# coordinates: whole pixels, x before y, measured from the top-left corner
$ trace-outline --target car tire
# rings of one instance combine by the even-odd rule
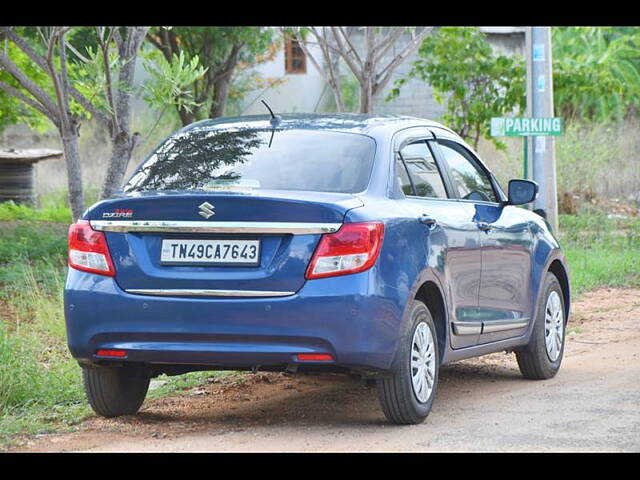
[[[138,411],[144,400],[150,383],[150,377],[147,371],[143,367],[126,365],[118,367],[107,367],[103,366],[83,368],[83,380],[86,394],[89,402],[95,413],[107,418],[134,414]]]
[[[397,358],[391,375],[377,379],[377,388],[379,400],[383,411],[386,417],[391,423],[399,425],[416,424],[423,422],[430,412],[437,390],[439,365],[440,361],[436,331],[432,316],[426,305],[422,301],[414,300],[412,304],[409,320],[410,329],[401,337]],[[426,375],[431,374],[431,384],[429,389],[428,377],[424,375],[424,390],[415,391],[414,378],[419,382],[419,368],[414,368],[412,360],[428,362],[422,365]],[[415,342],[420,334],[425,345],[425,353],[421,354],[419,349]]]
[[[537,310],[537,316],[529,343],[526,347],[516,350],[515,354],[519,368],[523,376],[528,379],[546,379],[554,377],[560,368],[564,352],[566,324],[564,298],[561,286],[556,276],[548,271],[545,278]]]

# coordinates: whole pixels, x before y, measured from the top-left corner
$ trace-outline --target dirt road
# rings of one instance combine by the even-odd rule
[[[146,402],[140,415],[112,420],[92,418],[83,423],[78,432],[29,439],[18,451],[168,451],[571,451],[640,451],[640,290],[602,289],[583,296],[574,306],[574,313],[568,328],[568,337],[563,366],[555,378],[545,381],[527,381],[520,376],[514,356],[502,353],[452,364],[442,368],[438,396],[429,418],[421,425],[400,427],[387,424],[378,406],[375,389],[342,375],[288,376],[280,374],[233,375],[216,380],[202,388],[189,391],[185,395]]]

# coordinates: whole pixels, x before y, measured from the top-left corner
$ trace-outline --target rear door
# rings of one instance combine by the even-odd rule
[[[403,202],[417,221],[423,223],[422,232],[428,253],[440,257],[435,261],[442,270],[449,301],[451,327],[451,348],[459,348],[476,344],[481,330],[481,324],[478,320],[477,313],[481,261],[478,229],[473,221],[474,210],[472,206],[457,201],[451,193],[446,174],[436,160],[433,151],[435,146],[430,132],[425,130],[422,137],[412,138],[400,146],[396,159],[396,177],[405,195]]]

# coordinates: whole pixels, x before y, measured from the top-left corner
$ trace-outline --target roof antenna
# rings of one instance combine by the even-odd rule
[[[272,127],[272,130],[268,148],[270,148],[272,142],[276,127],[279,125],[282,119],[281,117],[274,114],[272,110],[266,102],[266,101],[262,99],[261,101],[265,106],[268,110],[271,115],[270,123]]]
[[[263,98],[261,101],[265,106],[268,110],[271,116],[270,123],[274,129],[280,123],[282,119],[281,117],[274,114],[272,110]]]

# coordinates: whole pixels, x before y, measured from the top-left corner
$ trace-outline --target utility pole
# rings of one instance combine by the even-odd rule
[[[552,70],[551,34],[550,27],[526,27],[527,104],[527,115],[533,117],[554,117]],[[555,233],[558,229],[555,148],[555,140],[553,136],[532,136],[527,143],[528,158],[531,159],[529,169],[531,173],[531,178],[539,184],[540,190],[538,198],[534,203],[534,209],[542,209],[546,212],[547,220]]]

